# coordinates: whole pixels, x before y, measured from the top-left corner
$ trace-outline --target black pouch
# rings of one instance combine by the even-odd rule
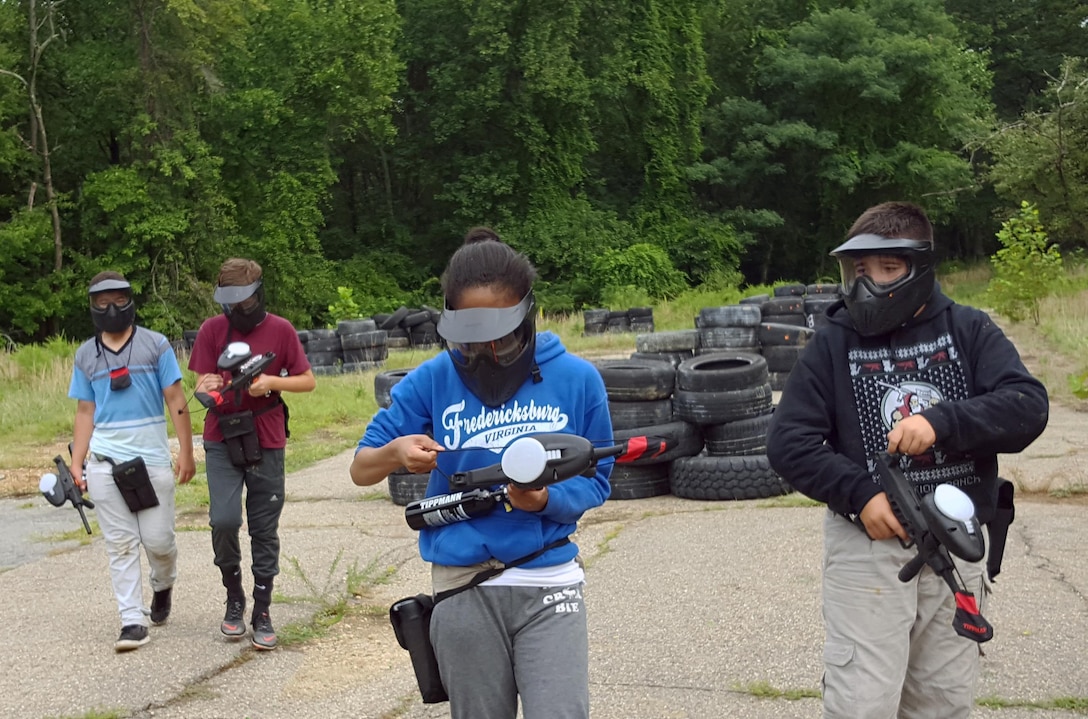
[[[143,509],[154,507],[160,505],[152,484],[143,457],[138,457],[134,459],[113,465],[112,473],[117,487],[130,510],[135,513]]]
[[[254,465],[260,462],[262,458],[262,453],[255,425],[253,411],[248,410],[219,416],[219,426],[225,442],[231,462],[236,467],[246,467]]]
[[[448,696],[441,679],[436,658],[429,634],[431,614],[435,603],[432,595],[420,594],[399,600],[390,607],[389,613],[392,626],[399,645],[408,651],[421,695],[423,703],[428,704],[448,701]]]

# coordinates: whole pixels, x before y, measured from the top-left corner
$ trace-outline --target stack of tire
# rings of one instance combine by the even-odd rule
[[[613,438],[589,438],[595,441],[606,442],[611,439],[618,443],[640,436],[665,440],[668,450],[632,461],[614,464],[610,480],[612,500],[640,499],[666,494],[670,491],[669,472],[672,462],[678,458],[697,454],[703,447],[702,435],[695,424],[674,420],[672,398],[675,380],[675,370],[670,363],[657,360],[633,359],[629,360],[599,360],[595,364],[605,384],[613,428]]]
[[[384,330],[388,333],[387,347],[393,349],[416,348],[427,349],[441,344],[437,332],[437,323],[441,313],[435,308],[424,305],[419,308],[400,307],[391,314],[375,314],[372,318],[376,323],[378,329]]]
[[[807,328],[807,320],[804,310],[805,285],[792,284],[774,288],[775,296],[767,300],[760,305],[762,315],[759,333],[761,352],[766,359],[769,373],[769,383],[774,390],[781,391],[810,333],[804,335],[795,328]]]
[[[592,309],[583,311],[584,335],[602,334],[609,332],[653,332],[654,328],[653,313],[653,307],[638,307],[625,310]]]
[[[686,330],[655,332],[636,335],[636,352],[631,355],[631,359],[640,360],[665,361],[670,363],[675,368],[686,359],[693,357],[700,346],[700,334],[697,330]]]
[[[757,330],[762,318],[760,307],[752,304],[742,305],[736,305],[702,308],[695,321],[699,334],[699,345],[695,352],[696,356],[724,351],[757,353],[761,350]]]
[[[807,327],[817,329],[827,324],[829,320],[826,314],[826,310],[841,299],[841,287],[836,284],[809,284],[806,289],[803,306]]]
[[[424,498],[430,477],[430,473],[420,474],[410,473],[406,468],[402,467],[393,471],[387,478],[388,488],[391,500],[396,505],[405,506],[414,501]],[[384,370],[375,375],[374,386],[375,400],[380,408],[389,408],[392,404],[392,398],[391,393],[393,386],[405,377],[411,369]]]
[[[386,330],[378,329],[374,319],[342,320],[337,324],[337,332],[341,343],[343,372],[358,372],[383,366],[388,354],[387,340],[388,335]]]
[[[788,493],[791,489],[771,468],[765,453],[767,432],[773,407],[766,360],[762,355],[748,352],[718,352],[699,356],[682,362],[676,370],[676,389],[672,398],[676,419],[701,427],[706,450],[696,455],[674,459],[670,469],[670,491],[678,497],[702,500],[734,500],[764,498]]]
[[[316,376],[338,374],[342,371],[343,353],[340,336],[335,329],[316,328],[308,330],[299,330],[299,337],[303,342],[303,346],[313,372]]]

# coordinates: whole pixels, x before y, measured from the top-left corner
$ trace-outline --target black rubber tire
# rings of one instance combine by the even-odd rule
[[[391,329],[387,330],[389,339],[395,338],[408,339],[409,337],[409,331],[405,328],[398,326]],[[387,343],[388,345],[388,338]]]
[[[308,353],[319,353],[336,352],[338,353],[342,350],[341,339],[338,335],[330,338],[320,337],[314,337],[311,332],[311,338],[305,348]]]
[[[608,331],[608,325],[605,323],[585,323],[583,334],[587,336],[603,334]]]
[[[355,319],[353,320],[342,320],[337,323],[337,333],[341,336],[372,332],[377,330],[377,323],[372,319]]]
[[[759,344],[757,327],[723,326],[704,327],[699,330],[700,336],[700,349],[732,349],[755,346]]]
[[[675,370],[665,363],[646,360],[600,360],[594,363],[604,382],[609,401],[635,401],[667,399],[671,396],[675,386]]]
[[[373,330],[359,333],[341,335],[341,346],[343,350],[351,350],[356,349],[380,347],[385,345],[388,338],[387,330]]]
[[[301,344],[305,345],[309,342],[311,335],[309,330],[297,330],[296,332],[298,337]]]
[[[306,355],[312,367],[327,367],[336,365],[342,363],[342,352],[322,351],[308,351]]]
[[[637,466],[670,462],[677,458],[699,454],[703,447],[703,434],[698,426],[687,422],[675,421],[659,425],[620,430],[614,430],[613,437],[617,443],[625,441],[637,436],[657,437],[665,440],[669,446],[666,451],[655,456],[646,457],[622,464]]]
[[[651,333],[655,331],[655,323],[651,320],[645,320],[641,318],[630,320],[630,331],[636,333]]]
[[[703,356],[713,354],[744,353],[761,354],[761,347],[757,344],[749,346],[740,346],[733,348],[712,348],[700,347],[694,351],[694,356]]]
[[[693,457],[679,459],[672,463],[670,471],[670,482],[671,492],[678,497],[699,500],[744,500],[765,498],[787,494],[792,491],[788,484],[772,471],[766,455],[755,455],[735,457],[701,455]]]
[[[708,425],[703,428],[706,451],[709,456],[730,456],[760,454],[765,454],[767,432],[772,418],[772,412],[755,417],[716,425]]]
[[[802,313],[792,313],[788,314],[765,314],[763,318],[763,323],[782,324],[791,325],[799,327],[807,327],[807,316]]]
[[[822,295],[814,297],[807,297],[804,302],[803,307],[804,315],[823,314],[827,309],[841,301],[840,298],[828,295]]]
[[[633,321],[639,318],[645,318],[648,320],[653,318],[653,307],[636,307],[634,308],[629,308],[626,313],[629,319]]]
[[[389,313],[376,313],[371,316],[371,318],[375,323],[378,328],[382,328],[382,325],[393,316]]]
[[[810,296],[815,295],[841,295],[841,288],[840,284],[821,283],[809,284],[806,288],[806,295]]]
[[[673,409],[672,400],[668,399],[619,402],[609,401],[609,411],[614,431],[619,430],[658,425],[673,421]]]
[[[805,346],[815,333],[812,329],[802,326],[765,322],[760,325],[758,335],[760,344],[765,348],[769,346]]]
[[[777,296],[761,305],[761,310],[764,320],[769,315],[799,314],[803,314],[803,298],[798,296]]]
[[[583,311],[583,320],[586,325],[592,324],[599,325],[606,324],[609,317],[610,310],[606,309],[590,309]]]
[[[405,506],[426,496],[426,490],[431,474],[415,474],[394,472],[387,477],[387,481],[390,498],[395,505]]]
[[[670,364],[675,368],[684,360],[693,357],[692,351],[665,352],[651,352],[647,353],[639,352],[635,352],[630,355],[630,359],[635,360],[644,360],[666,362]]]
[[[763,348],[763,355],[766,359],[769,372],[790,373],[797,362],[804,347],[800,346],[768,346]]]
[[[699,346],[699,336],[697,328],[690,330],[683,330],[651,333],[636,336],[636,348],[638,352],[664,352],[691,351]]]
[[[374,391],[375,399],[379,407],[386,408],[392,405],[391,393],[392,387],[399,382],[410,372],[410,368],[386,370],[377,374],[374,379]]]
[[[614,465],[610,478],[611,492],[608,500],[633,500],[669,494],[670,488],[669,463],[646,465],[618,464]]]
[[[339,336],[335,329],[321,328],[310,329],[309,332],[310,340],[319,339],[339,339]]]
[[[774,297],[799,297],[804,295],[806,291],[806,285],[794,283],[780,286],[773,288]]]
[[[719,392],[746,389],[763,385],[767,380],[767,363],[763,356],[753,353],[719,352],[700,356],[682,362],[677,369],[676,384],[677,389],[693,392]]]
[[[737,304],[717,307],[704,307],[700,311],[695,324],[700,327],[755,327],[761,320],[761,312],[758,306]]]
[[[406,336],[391,336],[387,338],[386,343],[387,348],[391,350],[396,349],[404,349],[410,347],[410,339]]]
[[[410,309],[404,306],[400,306],[397,310],[392,313],[384,322],[379,325],[379,329],[391,330],[399,326],[402,321],[410,313]]]
[[[400,323],[403,327],[410,329],[425,323],[435,324],[434,323],[429,312],[425,310],[418,310],[410,312]]]
[[[343,352],[343,359],[345,364],[381,362],[387,359],[388,355],[388,347],[384,344],[376,347],[372,347],[352,349],[345,349]]]
[[[675,418],[701,425],[719,424],[761,415],[769,411],[772,406],[772,391],[768,383],[754,387],[729,391],[699,391],[677,390],[672,398]]]

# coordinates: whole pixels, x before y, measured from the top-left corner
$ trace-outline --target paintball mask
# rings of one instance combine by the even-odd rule
[[[247,334],[257,327],[264,319],[266,315],[263,282],[259,280],[248,285],[240,286],[217,286],[213,296],[214,300],[220,304],[232,328],[242,334]]]
[[[508,401],[531,375],[535,359],[535,299],[531,291],[515,306],[504,308],[474,308],[459,310],[451,309],[447,302],[437,325],[437,333],[447,342],[447,351],[459,376],[471,392],[487,406],[496,407]]]
[[[130,283],[123,279],[104,279],[90,286],[89,290],[90,300],[90,310],[92,321],[98,333],[106,332],[112,334],[121,333],[134,323],[135,315],[135,306]],[[110,291],[120,291],[128,298],[121,304],[110,303],[107,307],[99,307],[95,301],[95,295]]]
[[[859,334],[866,337],[879,336],[890,332],[906,323],[930,297],[935,284],[935,254],[932,242],[901,238],[887,238],[873,234],[861,234],[850,239],[830,252],[840,263],[842,292],[847,310]],[[886,283],[878,283],[868,276],[856,274],[855,259],[870,255],[889,255],[903,258],[908,263],[908,271],[896,280]]]

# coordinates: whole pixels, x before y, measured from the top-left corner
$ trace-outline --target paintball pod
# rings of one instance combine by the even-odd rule
[[[595,448],[589,439],[567,433],[544,433],[516,439],[505,448],[499,463],[478,469],[455,473],[448,479],[451,493],[427,498],[410,503],[404,511],[408,525],[415,530],[446,525],[485,515],[507,501],[509,484],[524,489],[541,488],[579,475],[592,476],[600,459],[618,456],[617,462],[630,461],[648,455],[661,453],[668,450],[666,441],[659,438],[633,437],[619,444]],[[490,488],[497,484],[503,484],[498,490]]]
[[[59,454],[53,459],[57,469],[57,474],[50,472],[45,474],[40,478],[39,489],[48,501],[55,506],[60,507],[70,501],[78,511],[87,534],[91,534],[92,530],[85,515],[84,507],[93,509],[95,505],[91,500],[84,498],[75,483],[74,478],[69,467]]]
[[[958,580],[951,554],[970,562],[979,562],[985,556],[985,543],[972,500],[961,490],[949,484],[938,484],[933,492],[920,497],[900,469],[897,457],[882,452],[874,458],[880,481],[895,515],[910,538],[910,543],[899,542],[906,548],[916,546],[918,554],[900,569],[898,576],[901,582],[910,582],[926,564],[948,584],[955,598],[956,612],[953,624],[957,634],[981,643],[992,638],[993,628],[979,612],[976,599]]]
[[[275,354],[271,352],[254,356],[249,345],[244,342],[230,342],[217,359],[217,366],[220,371],[231,372],[231,377],[224,386],[217,391],[207,392],[196,392],[195,397],[206,408],[210,409],[224,404],[227,393],[234,391],[236,403],[240,404],[242,396],[237,393],[246,390],[249,386],[275,359]]]

